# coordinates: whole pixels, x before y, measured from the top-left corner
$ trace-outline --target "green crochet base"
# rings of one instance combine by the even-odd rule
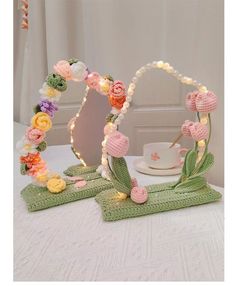
[[[96,167],[84,167],[80,165],[69,167],[64,173],[69,176],[81,176],[87,181],[87,185],[81,188],[75,188],[73,182],[67,181],[67,186],[65,190],[61,193],[55,194],[49,192],[46,187],[41,187],[31,184],[29,185],[20,192],[27,205],[28,210],[32,212],[60,205],[82,199],[93,197],[103,190],[111,189],[113,187],[112,183],[102,178],[99,173],[95,173]]]
[[[143,204],[136,204],[129,198],[123,200],[119,198],[118,193],[114,188],[111,190],[107,190],[100,193],[95,197],[96,200],[100,205],[102,209],[103,217],[105,221],[112,221],[141,216],[166,211],[179,209],[196,205],[199,205],[216,201],[220,199],[222,195],[214,190],[209,186],[203,188],[197,191],[185,193],[175,193],[174,190],[168,189],[173,183],[169,183],[154,185],[150,185],[146,187],[148,189],[149,197],[147,202]]]

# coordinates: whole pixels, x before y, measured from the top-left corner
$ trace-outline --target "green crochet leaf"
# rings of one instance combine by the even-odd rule
[[[122,158],[111,157],[112,161],[112,169],[115,175],[120,182],[124,183],[127,188],[130,189],[132,188],[131,178],[129,173],[127,165],[125,160],[122,156]]]
[[[78,59],[72,58],[73,59],[69,59],[68,61],[70,65],[71,65],[78,62]]]
[[[204,175],[212,166],[214,163],[214,157],[212,153],[208,153],[205,158],[202,164],[199,169],[198,168],[196,175],[194,170],[193,174],[195,174],[189,177],[192,178],[193,178]]]
[[[46,141],[44,141],[40,143],[36,149],[40,152],[44,151],[47,147],[47,145]]]
[[[26,164],[21,164],[20,167],[20,172],[23,176],[24,175],[26,174],[28,169],[29,169]]]
[[[33,107],[33,111],[35,114],[41,111],[40,105],[38,103],[37,105]]]
[[[184,164],[182,168],[182,176],[186,176],[186,167],[188,154],[192,151],[190,150],[186,153],[185,157]]]
[[[194,150],[189,150],[191,151],[187,153],[185,161],[186,161],[185,168],[185,173],[187,177],[189,177],[193,171],[195,167],[196,163],[197,156],[197,152]]]
[[[122,183],[118,180],[117,179],[113,173],[111,173],[111,182],[112,182],[114,187],[118,192],[122,192],[127,194],[128,195],[130,194],[131,190],[131,189],[128,188]]]
[[[178,193],[183,193],[196,191],[200,189],[205,186],[206,186],[206,179],[203,177],[199,177],[199,176],[192,179],[188,179],[185,181],[179,184],[175,187],[175,192]]]

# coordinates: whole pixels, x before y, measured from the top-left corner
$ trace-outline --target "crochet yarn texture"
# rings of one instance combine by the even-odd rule
[[[76,165],[69,168],[65,171],[66,175],[75,176],[79,175],[87,182],[86,186],[80,188],[76,188],[73,182],[65,178],[67,185],[65,191],[61,193],[56,194],[50,193],[46,187],[41,187],[31,184],[30,184],[22,190],[21,194],[27,205],[28,210],[32,212],[35,211],[49,208],[78,200],[93,197],[100,192],[104,190],[110,189],[113,187],[112,183],[102,178],[101,175],[96,172],[95,173],[96,167],[83,167],[80,165]]]
[[[208,185],[196,191],[191,192],[179,193],[174,191],[172,187],[176,182],[171,183],[157,184],[146,186],[149,195],[148,197],[148,201],[141,205],[136,204],[129,198],[125,199],[119,198],[119,194],[115,189],[103,191],[96,196],[95,199],[100,205],[102,209],[103,217],[105,221],[113,221],[141,216],[165,211],[174,210],[187,207],[208,203],[216,201],[220,199],[222,195],[218,192],[214,190]]]

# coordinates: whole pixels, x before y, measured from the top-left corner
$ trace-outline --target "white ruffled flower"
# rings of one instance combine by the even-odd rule
[[[59,100],[61,96],[61,92],[51,87],[45,82],[44,83],[42,87],[39,91],[40,94],[42,99],[46,99],[53,102],[58,101],[59,101]]]
[[[86,65],[82,62],[79,61],[71,65],[72,77],[73,80],[75,81],[79,81],[79,82],[84,80],[86,78],[88,74],[88,70]]]
[[[22,137],[22,139],[17,142],[16,147],[17,151],[22,155],[23,155],[23,156],[28,154],[29,153],[36,153],[39,151],[35,148],[37,148],[37,146],[31,143],[24,137]]]

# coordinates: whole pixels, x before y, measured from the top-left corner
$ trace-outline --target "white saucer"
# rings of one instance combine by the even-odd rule
[[[182,163],[180,166],[169,169],[156,169],[148,167],[144,160],[142,156],[141,158],[136,159],[134,162],[134,166],[136,170],[142,173],[150,175],[165,176],[176,175],[181,173],[182,169]]]

